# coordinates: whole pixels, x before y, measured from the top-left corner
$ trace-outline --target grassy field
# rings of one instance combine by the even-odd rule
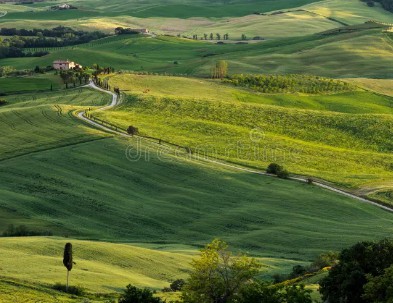
[[[4,143],[0,145],[0,159],[4,159],[34,152],[38,150],[44,150],[64,145],[68,145],[102,138],[102,134],[88,127],[83,126],[71,113],[77,109],[96,106],[105,104],[109,102],[109,96],[98,92],[87,89],[77,89],[66,91],[15,95],[3,97],[8,103],[8,105],[0,107],[0,115],[1,135]]]
[[[96,1],[89,0],[87,1],[73,0],[68,2],[74,5],[80,9],[72,11],[56,11],[48,12],[47,9],[51,6],[56,5],[53,1],[23,6],[16,11],[28,11],[37,7],[37,12],[20,14],[16,12],[12,12],[8,18],[13,19],[23,18],[30,19],[73,19],[84,17],[91,17],[92,15],[111,16],[123,15],[134,16],[143,18],[150,17],[165,17],[169,18],[174,17],[188,18],[193,17],[204,17],[215,18],[233,16],[240,16],[249,15],[255,12],[265,12],[296,7],[314,2],[316,0],[279,0],[247,1],[246,3],[238,0],[225,4],[221,1],[205,1],[201,0],[195,1],[185,1],[173,0],[167,1],[163,4],[157,4],[157,2],[152,0],[142,2],[134,0],[122,1],[113,1],[110,3],[100,0]]]
[[[182,245],[167,247],[162,246],[157,249],[146,248],[134,245],[103,242],[87,241],[65,238],[28,237],[26,238],[0,238],[1,273],[0,278],[0,302],[31,302],[52,303],[54,299],[58,302],[82,302],[83,298],[88,298],[90,302],[106,302],[111,298],[116,298],[126,285],[131,284],[141,287],[148,287],[158,291],[157,295],[168,299],[175,298],[176,294],[159,292],[163,287],[168,287],[171,282],[177,279],[187,279],[191,261],[198,253],[195,249]],[[62,263],[62,254],[66,242],[72,242],[75,264],[70,276],[70,284],[85,289],[85,294],[78,298],[53,290],[52,286],[56,283],[64,284],[66,270]],[[289,272],[294,264],[305,264],[294,260],[284,260],[269,258],[259,258],[258,260],[262,265],[261,275],[265,276],[277,272]]]
[[[1,275],[31,282],[49,285],[65,282],[66,270],[62,263],[62,255],[65,243],[72,242],[76,264],[71,273],[71,283],[85,288],[91,292],[111,293],[120,291],[129,283],[143,287],[158,289],[168,286],[170,282],[178,278],[186,278],[192,257],[192,252],[161,251],[124,244],[118,244],[70,239],[34,237],[30,238],[0,238]]]
[[[310,260],[322,251],[341,248],[360,240],[380,238],[391,234],[393,226],[391,214],[369,205],[308,185],[228,170],[208,163],[204,165],[164,154],[144,144],[140,145],[133,140],[106,139],[59,148],[1,161],[1,177],[3,181],[1,189],[1,229],[5,229],[9,223],[30,225],[33,230],[50,230],[56,235],[67,235],[81,238],[107,240],[121,242],[201,245],[216,237],[222,237],[234,247],[255,255],[286,259]],[[131,158],[139,147],[141,159]]]
[[[51,85],[54,91],[63,87],[60,77],[50,74],[46,74],[44,75],[39,75],[19,77],[12,77],[0,78],[0,93],[21,93],[41,91],[50,90]]]
[[[218,82],[176,77],[171,79],[167,77],[153,76],[119,75],[110,79],[110,85],[117,85],[129,95],[129,99],[114,111],[98,113],[95,115],[125,128],[131,125],[137,126],[143,134],[193,148],[201,154],[208,154],[247,165],[263,168],[272,162],[279,162],[287,167],[291,172],[323,178],[354,190],[369,187],[375,188],[379,184],[387,184],[392,187],[391,154],[393,140],[391,139],[392,115],[392,98],[365,91],[356,91],[333,95],[291,95],[281,94],[271,95],[257,94],[223,85]],[[263,135],[255,141],[252,133],[254,128]]]
[[[74,61],[86,66],[101,62],[119,69],[139,71],[162,72],[203,76],[209,76],[212,65],[218,60],[223,59],[229,61],[229,73],[305,73],[332,77],[349,78],[359,76],[373,78],[392,78],[392,72],[390,67],[393,63],[392,47],[393,41],[387,33],[383,33],[381,29],[367,30],[362,29],[351,33],[328,35],[316,35],[267,41],[261,43],[240,45],[229,44],[219,45],[206,42],[197,42],[190,40],[162,36],[155,38],[131,37],[113,37],[77,47],[54,50],[49,55],[39,58],[4,59],[0,60],[1,64],[14,66],[19,69],[32,68],[37,65],[46,66],[57,59],[72,57]]]
[[[375,92],[393,97],[393,79],[377,79],[357,78],[353,78],[351,79],[347,79],[347,81]]]
[[[392,223],[390,214],[371,206],[304,184],[233,171],[209,164],[197,164],[185,159],[158,153],[156,147],[128,140],[108,138],[101,140],[105,135],[76,123],[75,118],[59,119],[48,119],[41,111],[63,101],[61,108],[75,108],[101,104],[107,99],[98,94],[94,99],[90,90],[68,91],[70,100],[60,93],[53,93],[36,100],[26,100],[18,96],[8,100],[10,104],[2,107],[2,114],[15,115],[10,121],[18,117],[15,113],[23,113],[17,129],[29,129],[29,133],[10,128],[3,136],[6,148],[2,153],[3,159],[0,163],[2,184],[1,189],[1,229],[5,229],[9,223],[24,224],[37,231],[51,231],[57,235],[67,235],[81,238],[132,242],[201,245],[218,236],[227,240],[235,247],[259,256],[289,259],[309,260],[322,251],[341,248],[358,240],[379,238],[391,234]],[[130,158],[136,150],[141,157],[135,161]],[[45,139],[37,136],[46,133]],[[24,149],[27,154],[18,156]],[[36,134],[34,125],[39,126]]]

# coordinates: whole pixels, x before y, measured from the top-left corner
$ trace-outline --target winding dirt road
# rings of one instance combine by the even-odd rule
[[[313,181],[313,185],[323,188],[328,190],[357,200],[361,202],[376,206],[382,209],[393,213],[393,208],[385,206],[373,201],[350,193],[340,189],[317,181]],[[205,156],[202,159],[197,156],[188,158],[196,162],[204,162],[213,163],[225,167],[237,170],[251,173],[261,175],[276,177],[267,173],[263,171],[249,168],[238,165],[236,165],[220,160],[209,158]],[[86,111],[82,111],[77,114],[77,117],[87,123],[97,128],[104,130],[104,131],[125,137],[131,137],[127,134],[119,131],[116,131],[110,128],[100,124],[86,117]],[[112,100],[110,104],[97,110],[102,111],[114,108],[116,106],[119,104],[119,99],[116,94],[98,87],[91,81],[89,85],[85,86],[112,95]],[[290,180],[306,183],[308,178],[303,177],[290,177]],[[147,140],[151,143],[153,141],[140,137],[138,138]],[[162,147],[158,142],[156,147]]]

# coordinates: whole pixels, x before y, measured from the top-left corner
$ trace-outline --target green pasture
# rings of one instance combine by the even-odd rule
[[[194,149],[195,151],[263,169],[271,162],[279,162],[295,173],[322,178],[346,187],[357,188],[365,186],[392,182],[392,174],[391,167],[393,142],[391,137],[392,117],[392,98],[365,91],[355,91],[336,95],[296,96],[282,94],[270,95],[256,94],[224,85],[215,82],[175,77],[171,80],[164,77],[125,75],[119,75],[110,79],[110,85],[119,85],[130,97],[115,110],[94,114],[96,116],[125,128],[131,125],[138,127],[142,134],[151,136]],[[256,129],[262,134],[262,138],[252,139],[252,133]]]
[[[227,60],[229,64],[229,73],[272,73],[276,74],[295,73],[302,73],[341,78],[348,78],[361,76],[371,78],[388,78],[392,77],[393,56],[391,50],[393,43],[388,33],[383,33],[381,29],[373,30],[361,30],[350,33],[329,35],[313,35],[293,38],[272,40],[254,44],[229,44],[219,45],[205,42],[161,36],[156,38],[132,37],[112,37],[77,47],[54,50],[48,55],[40,58],[2,59],[1,64],[14,66],[19,69],[31,68],[37,65],[42,66],[47,66],[57,59],[71,59],[85,66],[96,63],[105,62],[101,65],[111,65],[117,69],[195,75],[209,77],[212,65],[218,60]]]
[[[150,249],[136,245],[91,241],[84,241],[67,238],[51,237],[26,237],[24,238],[0,238],[0,255],[1,259],[0,282],[0,302],[31,302],[52,303],[54,299],[57,302],[81,302],[87,299],[91,302],[108,302],[109,299],[116,298],[123,289],[130,283],[139,287],[148,287],[158,291],[156,295],[166,299],[178,298],[180,294],[159,292],[163,287],[168,287],[171,282],[177,279],[187,279],[191,261],[199,252],[194,248],[180,246],[173,246],[169,248]],[[72,242],[75,265],[70,274],[70,284],[84,289],[85,293],[80,297],[69,295],[53,290],[52,286],[56,283],[64,284],[66,270],[62,263],[62,253],[66,242]],[[269,258],[257,258],[262,265],[261,275],[267,275],[273,272],[289,272],[295,264],[306,264],[300,261]]]
[[[146,96],[195,99],[204,99],[214,101],[228,101],[272,105],[289,108],[330,111],[335,112],[357,114],[393,114],[393,98],[372,92],[366,91],[360,87],[348,92],[333,94],[319,94],[311,95],[296,93],[298,94],[267,94],[259,93],[241,87],[237,87],[219,80],[213,80],[187,77],[156,76],[147,75],[120,74],[108,76],[110,85],[119,87],[123,92],[127,93],[138,94]],[[380,83],[384,86],[388,84],[390,80],[381,80],[381,82],[374,80],[374,86]],[[355,81],[348,80],[356,85],[361,84]]]
[[[38,150],[43,150],[102,138],[102,134],[82,124],[73,116],[72,112],[80,108],[86,108],[109,103],[109,96],[105,94],[87,89],[77,89],[68,91],[15,95],[2,97],[7,101],[8,105],[0,107],[0,119],[2,143],[0,146],[0,159],[13,157],[24,154],[29,154]]]
[[[112,293],[121,291],[129,283],[143,287],[148,287],[159,289],[169,286],[170,281],[180,278],[186,278],[189,269],[193,251],[189,252],[176,252],[153,250],[125,244],[117,244],[105,242],[83,241],[73,239],[59,238],[28,237],[26,238],[0,238],[1,276],[9,277],[45,285],[53,285],[57,283],[65,284],[66,270],[62,263],[62,256],[65,243],[69,242],[73,243],[73,249],[75,265],[70,276],[71,285],[78,285],[91,292]]]
[[[21,93],[43,91],[48,91],[52,88],[53,90],[57,90],[63,87],[60,77],[52,74],[46,74],[44,75],[29,76],[19,77],[8,77],[0,78],[0,93]]]
[[[374,20],[382,22],[393,23],[393,18],[391,13],[385,10],[378,4],[374,7],[370,8],[367,3],[359,0],[348,0],[344,1],[338,0],[325,0],[303,6],[302,8],[314,13],[340,21],[351,25],[356,24],[362,23],[370,20]]]
[[[151,17],[161,17],[170,18],[177,17],[184,18],[199,17],[214,18],[249,15],[255,12],[261,13],[266,12],[297,7],[314,2],[316,0],[278,0],[248,1],[245,3],[242,1],[234,1],[225,4],[221,1],[183,1],[173,0],[160,4],[153,0],[141,2],[133,0],[125,1],[112,1],[109,3],[101,0],[97,1],[83,1],[77,0],[67,2],[78,7],[78,10],[60,11],[48,11],[49,7],[58,4],[54,1],[22,6],[21,9],[11,11],[10,16],[5,16],[9,19],[18,19],[22,18],[35,20],[38,19],[73,19],[90,17],[95,15],[110,16],[124,15],[129,16],[134,16],[142,18]],[[39,9],[33,13],[29,11],[35,8]]]
[[[184,151],[167,152],[157,145],[132,139],[113,138],[78,121],[70,112],[107,103],[109,96],[85,88],[60,92],[42,93],[35,96],[19,95],[7,97],[8,104],[1,108],[3,127],[0,168],[0,176],[2,180],[0,208],[0,230],[5,230],[9,224],[25,224],[32,230],[39,232],[52,232],[56,235],[121,242],[200,246],[216,237],[222,237],[238,249],[267,258],[310,260],[324,250],[339,249],[358,240],[379,238],[390,234],[392,226],[390,214],[377,208],[309,185],[227,169],[218,165],[188,159]],[[192,132],[186,131],[190,124],[189,119],[183,116],[183,125],[174,131],[169,122],[166,130],[177,139],[184,135],[182,143],[205,137],[214,139],[218,145],[230,134],[234,141],[245,127],[227,125],[225,132],[218,122],[214,123],[200,119],[201,124]],[[204,103],[195,98],[193,105],[197,113],[201,106],[213,102],[222,109],[231,108],[223,118],[233,115],[234,110],[242,111],[242,107],[262,107],[253,103],[209,101]],[[130,114],[130,101],[124,100],[123,106],[108,115],[127,114],[125,121],[140,126],[140,118],[150,117],[145,113],[134,117]],[[176,115],[166,109],[157,115],[152,127],[163,127],[162,120],[164,114],[176,124],[186,108],[179,105]],[[383,170],[377,166],[370,169],[370,173]],[[205,108],[215,114],[217,107]],[[352,169],[358,169],[354,163],[347,163]],[[141,126],[142,133],[148,131],[147,127]],[[211,129],[204,129],[205,125],[210,125]]]

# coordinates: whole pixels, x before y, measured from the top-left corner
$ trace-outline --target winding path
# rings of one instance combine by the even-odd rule
[[[7,11],[4,11],[0,12],[0,18],[6,16],[8,12]]]
[[[361,202],[376,206],[382,209],[393,213],[393,208],[388,207],[368,199],[350,193],[335,187],[317,181],[313,181],[313,185],[326,189],[331,191],[357,200]],[[222,160],[212,159],[205,156],[202,158],[191,158],[195,162],[203,162],[213,163],[225,167],[237,170],[251,173],[261,175],[276,177],[263,171],[229,163]],[[86,111],[82,111],[77,114],[78,118],[91,125],[108,132],[125,137],[131,137],[123,132],[117,131],[91,120],[85,116]],[[112,95],[112,100],[110,104],[97,110],[102,111],[114,108],[116,106],[119,104],[119,100],[116,94],[98,87],[91,81],[90,84],[86,86],[105,93]],[[304,183],[308,182],[306,177],[291,177],[288,179]],[[140,137],[142,139],[146,138]]]

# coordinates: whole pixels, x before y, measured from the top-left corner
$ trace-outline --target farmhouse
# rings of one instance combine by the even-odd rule
[[[72,61],[66,60],[65,61],[61,60],[57,60],[53,62],[53,68],[57,70],[67,70],[75,68],[82,68],[82,66]]]

